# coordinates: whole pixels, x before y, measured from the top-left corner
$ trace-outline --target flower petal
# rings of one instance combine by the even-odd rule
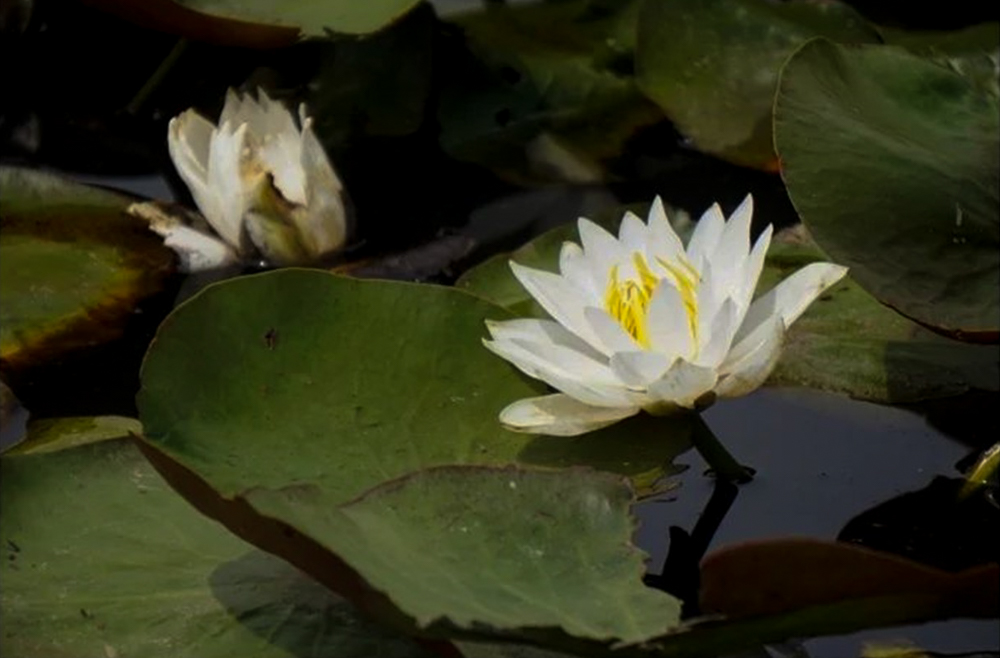
[[[301,234],[304,245],[317,257],[340,249],[347,240],[348,222],[342,196],[343,186],[313,130],[311,121],[300,107],[303,128],[301,136],[300,161],[299,165],[305,176],[306,213],[293,217]],[[280,180],[275,182],[280,186]]]
[[[671,366],[672,362],[667,356],[656,352],[648,351],[631,351],[627,352],[617,352],[610,357],[610,366],[615,375],[631,389],[645,391],[650,383],[661,378]]]
[[[600,343],[584,316],[584,310],[586,303],[586,293],[567,279],[557,274],[527,267],[511,261],[510,266],[514,275],[522,285],[553,319],[594,347],[600,349]]]
[[[631,211],[627,211],[624,215],[619,227],[619,241],[626,253],[630,255],[634,253],[645,253],[647,238],[647,227],[643,220]]]
[[[602,277],[607,277],[613,265],[626,260],[626,252],[617,239],[604,229],[586,218],[578,218],[578,230],[581,240],[582,247],[593,269]]]
[[[208,181],[208,169],[210,146],[215,126],[192,110],[188,110],[170,121],[168,129],[168,148],[171,159],[180,176],[190,190],[195,202],[204,217],[218,217],[222,213],[220,199]]]
[[[248,166],[252,168],[252,161],[249,166],[244,162],[245,158],[244,149],[248,125],[244,124],[234,130],[230,124],[224,123],[213,134],[210,145],[208,169],[208,185],[218,197],[220,205],[218,215],[204,215],[215,231],[231,245],[242,251],[244,240],[242,233],[243,216],[251,200],[256,184],[251,178],[255,174],[247,170]]]
[[[738,296],[733,297],[744,313],[748,309],[761,274],[772,237],[773,225],[768,225],[758,238],[745,263],[741,279],[743,284]]]
[[[518,340],[545,343],[550,342],[582,353],[598,361],[606,357],[558,323],[552,320],[544,319],[520,318],[506,321],[495,321],[487,320],[486,325],[493,339],[498,341],[511,340]]]
[[[830,263],[818,262],[809,264],[782,281],[771,290],[754,301],[750,307],[735,338],[737,343],[772,316],[779,316],[787,329],[807,309],[809,305],[825,291],[844,277],[848,270],[846,267]]]
[[[727,299],[724,303],[721,310],[717,313],[709,329],[707,336],[693,361],[698,365],[711,368],[717,368],[726,357],[737,329],[737,306],[733,300]]]
[[[603,291],[599,286],[607,282],[599,282],[592,268],[581,247],[575,243],[567,241],[562,244],[559,262],[561,274],[584,292],[588,299],[588,304],[596,304],[600,303]]]
[[[677,262],[685,255],[683,244],[670,223],[661,199],[658,195],[654,200],[649,212],[648,221],[647,257],[652,261],[662,259],[672,263]]]
[[[597,307],[589,306],[584,309],[584,317],[598,341],[590,344],[607,356],[619,351],[631,351],[641,349],[632,337],[622,328],[620,324],[603,309]]]
[[[491,341],[484,340],[484,345],[496,354],[509,361],[528,376],[541,380],[556,389],[590,405],[612,407],[633,405],[636,396],[630,392],[612,376],[598,380],[586,380],[578,374],[566,370],[560,365],[555,364],[551,358],[541,356],[535,351],[526,349],[524,343]]]
[[[696,269],[700,269],[704,261],[714,253],[725,226],[725,219],[720,207],[717,203],[711,206],[701,217],[697,223],[688,244],[687,251],[688,257],[691,263]]]
[[[647,334],[649,338],[651,349],[664,355],[670,360],[676,357],[686,358],[693,354],[696,346],[694,341],[687,311],[680,293],[670,280],[662,280],[655,290],[646,311]]]
[[[230,246],[216,237],[184,224],[179,221],[172,221],[169,217],[150,221],[149,228],[164,238],[164,245],[176,252],[180,260],[180,271],[187,273],[193,273],[220,268],[237,263],[238,257]]]
[[[742,289],[745,266],[750,250],[750,229],[753,210],[752,196],[748,195],[726,223],[714,252],[708,255],[708,260],[712,265],[716,284],[725,291],[727,296],[737,297]]]
[[[779,360],[785,331],[784,325],[780,317],[775,315],[764,322],[737,344],[720,368],[721,380],[715,391],[719,397],[735,397],[749,393],[761,386],[770,375]]]
[[[703,395],[711,391],[717,382],[718,376],[715,369],[698,366],[679,358],[660,379],[650,384],[648,388],[649,396],[655,400],[652,406],[658,406],[664,404],[668,406],[675,405],[686,408],[694,408],[696,401]],[[653,409],[653,414],[658,411]]]
[[[639,412],[639,407],[624,407],[620,408],[598,407],[587,405],[563,394],[554,394],[546,396],[523,399],[513,403],[500,412],[500,421],[508,429],[513,431],[560,436],[574,436],[605,427]]]

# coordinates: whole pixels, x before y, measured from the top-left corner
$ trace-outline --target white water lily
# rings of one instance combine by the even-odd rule
[[[670,224],[659,197],[652,205],[647,224],[631,212],[625,215],[617,238],[584,217],[578,223],[582,246],[566,241],[561,250],[558,274],[509,263],[517,279],[553,319],[521,319],[487,323],[492,339],[483,344],[527,374],[554,387],[559,393],[516,401],[501,412],[500,420],[509,430],[571,436],[607,426],[643,410],[657,415],[702,407],[718,397],[733,397],[751,392],[764,383],[778,361],[785,331],[821,293],[845,276],[847,268],[830,263],[812,263],[794,273],[769,292],[752,300],[773,232],[769,225],[751,248],[750,231],[753,203],[749,195],[726,221],[717,203],[700,218],[686,249]]]
[[[172,119],[167,133],[170,156],[199,208],[218,237],[188,228],[153,228],[184,252],[185,261],[200,269],[223,264],[251,254],[253,246],[267,259],[278,266],[304,263],[340,249],[346,240],[346,216],[342,196],[342,185],[315,134],[304,104],[299,109],[299,128],[289,110],[261,91],[258,99],[229,90],[218,127],[191,109]]]

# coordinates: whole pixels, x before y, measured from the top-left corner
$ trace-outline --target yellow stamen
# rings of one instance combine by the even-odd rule
[[[648,349],[650,345],[647,324],[647,309],[654,292],[662,279],[652,272],[643,254],[636,252],[633,256],[633,263],[637,274],[636,278],[620,280],[618,265],[612,267],[604,301],[605,309],[640,346]],[[681,260],[676,264],[657,258],[657,262],[668,274],[681,296],[688,319],[692,337],[697,338],[697,310],[696,287],[700,277],[695,269],[685,260]]]

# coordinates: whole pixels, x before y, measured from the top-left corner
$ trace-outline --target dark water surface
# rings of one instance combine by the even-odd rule
[[[704,413],[705,421],[738,460],[757,469],[755,480],[740,487],[734,503],[720,523],[708,551],[740,541],[795,536],[835,540],[849,520],[889,499],[927,487],[936,476],[959,477],[955,464],[969,454],[971,448],[933,428],[923,416],[908,410],[856,401],[840,395],[797,389],[762,389],[746,397],[719,402]],[[902,628],[880,629],[846,636],[819,638],[804,642],[811,658],[845,658],[858,655],[862,643],[906,639],[926,650],[943,652],[1000,651],[1000,623],[996,620],[955,620]],[[715,482],[704,474],[706,463],[692,449],[677,460],[689,468],[677,478],[680,487],[636,507],[641,524],[636,541],[650,555],[650,569],[657,572],[667,556],[669,525],[691,531],[713,492]],[[986,536],[997,532],[995,525],[978,529]]]

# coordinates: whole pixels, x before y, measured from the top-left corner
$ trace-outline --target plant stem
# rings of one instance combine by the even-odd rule
[[[184,37],[178,39],[174,46],[150,77],[127,105],[126,110],[129,114],[135,115],[148,98],[164,79],[186,48],[189,41]]]
[[[753,469],[742,465],[733,457],[717,438],[701,417],[697,415],[695,419],[692,434],[692,441],[695,447],[708,464],[714,474],[718,479],[738,484],[742,484],[752,480],[754,473]]]

